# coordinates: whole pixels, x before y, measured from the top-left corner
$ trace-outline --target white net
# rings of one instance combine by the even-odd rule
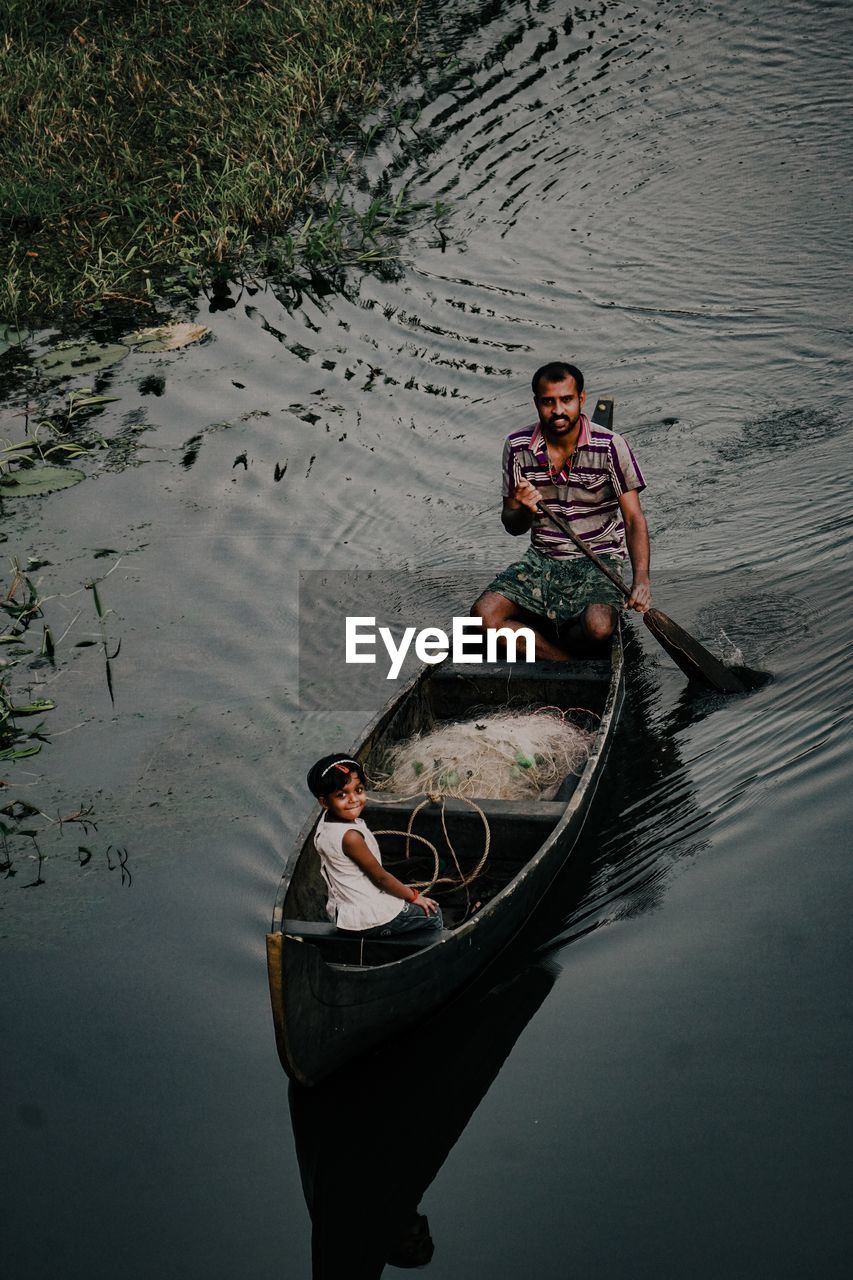
[[[593,734],[566,719],[566,713],[555,709],[490,713],[465,721],[454,722],[430,732],[415,735],[390,749],[378,768],[370,772],[373,788],[409,798],[423,794],[492,799],[546,799],[554,795],[565,776],[580,773],[588,756]]]

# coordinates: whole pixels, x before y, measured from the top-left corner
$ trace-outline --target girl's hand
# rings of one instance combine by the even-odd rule
[[[412,904],[420,907],[428,914],[434,914],[438,909],[438,904],[433,900],[424,896],[419,891],[417,897],[411,900]]]

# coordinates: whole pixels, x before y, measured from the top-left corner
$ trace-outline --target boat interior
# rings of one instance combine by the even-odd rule
[[[479,797],[424,802],[424,797],[396,797],[385,792],[371,792],[364,820],[378,834],[385,867],[406,883],[430,882],[435,874],[435,854],[421,841],[406,841],[406,831],[418,806],[411,830],[434,845],[438,855],[439,882],[428,893],[441,905],[446,931],[458,926],[509,884],[554,830],[580,780],[578,775],[565,776],[552,799],[502,800]],[[611,672],[610,658],[559,663],[454,665],[449,662],[428,670],[412,690],[385,711],[357,753],[369,779],[389,745],[454,721],[509,708],[560,707],[586,714],[585,727],[595,726],[604,710]],[[310,835],[298,858],[284,902],[282,926],[285,933],[321,947],[325,961],[334,964],[376,965],[391,962],[438,939],[435,932],[406,935],[405,940],[365,940],[343,936],[326,918],[326,889]],[[460,886],[458,880],[468,880],[482,863],[474,879]]]

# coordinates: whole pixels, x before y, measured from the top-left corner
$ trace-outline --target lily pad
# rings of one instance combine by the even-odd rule
[[[142,352],[159,352],[178,349],[198,341],[208,333],[209,329],[202,324],[175,323],[141,330],[127,336],[126,341]]]
[[[0,495],[11,497],[33,497],[42,495],[72,486],[85,478],[85,473],[75,468],[42,465],[28,468],[21,468],[0,477]]]
[[[66,377],[96,372],[111,366],[129,354],[129,348],[122,344],[111,344],[92,342],[65,344],[56,347],[36,358],[35,363],[41,367],[44,372],[53,377]]]
[[[12,324],[0,324],[0,356],[13,346],[21,346],[28,340],[31,335],[29,331]]]

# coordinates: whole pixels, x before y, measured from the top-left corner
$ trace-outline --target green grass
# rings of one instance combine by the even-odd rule
[[[224,4],[206,0],[0,0],[0,55],[4,85],[0,111],[5,157],[0,176],[0,314],[21,321],[42,318],[69,304],[81,309],[105,297],[146,297],[167,269],[185,270],[193,277],[258,260],[258,245],[267,244],[276,263],[305,251],[335,261],[377,255],[377,231],[413,211],[398,202],[355,214],[337,202],[300,231],[291,230],[339,151],[345,128],[377,98],[380,78],[397,73],[414,46],[418,0],[249,0]]]

